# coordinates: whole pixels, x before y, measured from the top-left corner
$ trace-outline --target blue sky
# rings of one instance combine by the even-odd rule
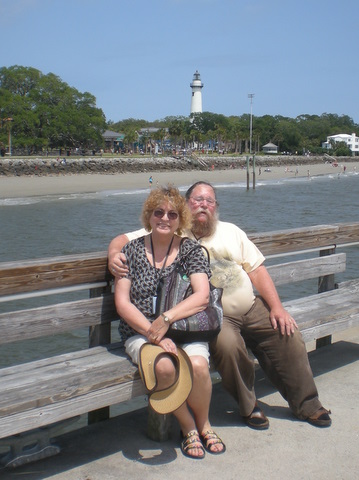
[[[249,93],[253,93],[253,115],[281,115],[294,118],[299,115],[329,113],[349,115],[355,122],[359,123],[359,103],[358,80],[359,76],[358,37],[359,16],[356,0],[220,0],[0,0],[1,35],[0,54],[0,66],[18,65],[37,68],[45,74],[54,73],[63,81],[81,92],[89,92],[96,97],[98,107],[104,111],[107,120],[117,121],[128,118],[151,120],[161,119],[167,116],[189,115],[191,98],[190,84],[196,69],[200,72],[203,83],[203,110],[226,115],[241,115],[250,111]]]

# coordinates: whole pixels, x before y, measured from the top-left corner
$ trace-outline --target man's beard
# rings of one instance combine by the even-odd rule
[[[195,212],[193,212],[192,232],[195,236],[198,239],[211,236],[215,232],[216,226],[218,220],[218,216],[217,212],[211,213],[205,210],[206,216],[207,214],[206,221],[201,221],[197,219],[197,214],[200,212],[205,212],[201,209],[199,209]]]

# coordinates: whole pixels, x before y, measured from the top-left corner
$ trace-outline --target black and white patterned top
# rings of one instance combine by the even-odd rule
[[[129,270],[127,277],[131,280],[130,295],[130,301],[145,315],[148,320],[152,321],[156,318],[153,312],[153,298],[156,294],[158,284],[161,270],[152,266],[147,258],[144,241],[145,237],[143,236],[126,244],[122,250],[125,253]],[[172,264],[164,268],[162,272],[162,276],[167,276],[173,271],[180,256],[186,256],[186,260],[187,274],[189,276],[194,273],[206,273],[210,279],[211,273],[208,261],[202,249],[198,243],[190,239],[187,239],[181,243],[179,252]],[[119,332],[123,341],[137,333],[122,319],[120,319]]]

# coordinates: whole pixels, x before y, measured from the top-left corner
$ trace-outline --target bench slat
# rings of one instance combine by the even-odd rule
[[[359,323],[359,282],[356,287],[337,289],[329,292],[325,292],[307,297],[289,301],[283,303],[284,307],[288,310],[296,321],[302,334],[303,338],[305,342],[325,336],[347,328],[351,328]]]
[[[82,356],[80,351],[75,354],[67,354],[52,358],[48,365],[42,361],[31,362],[31,375],[29,375],[29,364],[25,365],[24,372],[21,364],[16,371],[10,378],[9,375],[0,376],[0,390],[2,394],[0,400],[0,426],[2,417],[34,409],[88,395],[91,392],[105,390],[116,385],[131,383],[139,378],[138,369],[130,361],[122,348],[113,349],[109,351],[104,347],[97,347],[84,352]],[[144,393],[143,387],[140,393]]]
[[[63,395],[77,395],[77,393],[72,394],[70,390],[71,385],[76,385],[79,387],[86,384],[87,379],[82,379],[83,372],[87,372],[91,368],[95,372],[102,369],[104,365],[112,369],[102,377],[97,375],[97,373],[91,373],[89,376],[91,384],[95,382],[100,383],[109,379],[116,378],[121,378],[122,374],[118,374],[112,370],[113,364],[117,368],[122,369],[123,364],[130,373],[131,365],[128,358],[125,354],[123,349],[109,351],[104,347],[96,347],[90,350],[91,355],[86,354],[82,355],[86,350],[51,357],[51,361],[47,362],[37,361],[36,360],[28,364],[18,365],[11,375],[7,371],[4,375],[0,375],[0,386],[2,394],[0,401],[0,417],[3,406],[7,404],[11,401],[13,408],[17,409],[19,405],[32,399],[33,396],[38,398],[42,395],[48,396],[47,391],[51,391],[56,392],[59,387],[55,384],[59,380],[65,379],[69,383],[60,387],[60,391],[65,388],[69,387],[69,391]],[[36,386],[44,386],[46,392],[36,391]],[[25,387],[27,394],[25,400],[23,393]],[[26,366],[31,365],[31,372]]]
[[[276,286],[300,281],[327,275],[344,272],[346,267],[346,253],[340,253],[321,257],[313,258],[309,260],[301,260],[285,263],[278,265],[268,266],[267,268]]]
[[[338,283],[338,287],[339,289],[344,288],[349,289],[347,290],[354,289],[354,291],[357,289],[359,289],[359,280],[358,278],[356,279],[345,281]]]
[[[6,295],[57,288],[66,286],[92,282],[97,282],[105,280],[109,281],[112,278],[107,269],[107,259],[103,252],[99,253],[84,254],[73,256],[60,256],[62,257],[16,262],[0,263],[0,295]]]
[[[264,255],[291,252],[308,248],[314,248],[324,246],[350,243],[359,241],[359,223],[348,223],[339,224],[311,226],[293,229],[287,229],[282,231],[266,232],[247,235],[256,245],[260,249]]]
[[[124,383],[118,384],[95,391],[90,392],[85,395],[54,403],[11,415],[0,419],[0,438],[5,438],[23,432],[44,426],[95,410],[127,401],[145,394],[142,381],[138,379]]]
[[[130,362],[122,347],[118,346],[98,347],[82,351],[41,360],[14,367],[4,368],[0,377],[0,390],[2,394],[0,398],[0,438],[5,438],[11,435],[43,426],[85,413],[89,411],[130,400],[144,394],[145,390],[139,376],[137,367]]]
[[[118,315],[115,308],[113,294],[109,294],[102,297],[98,297],[76,301],[19,311],[0,314],[0,344],[8,343],[57,334],[85,327],[108,323],[118,319]]]
[[[86,360],[87,362],[91,362],[91,358],[96,354],[98,348],[101,353],[104,349],[115,355],[124,353],[124,349],[121,342],[118,342],[107,345],[94,347],[67,353],[65,353],[21,364],[21,371],[30,373],[34,368],[34,363],[38,369],[39,368],[50,366],[54,364],[58,364],[60,362],[65,362],[69,357],[75,359],[80,358]],[[0,369],[0,378],[8,376],[10,377],[17,374],[19,370],[19,365],[15,365],[6,367]]]

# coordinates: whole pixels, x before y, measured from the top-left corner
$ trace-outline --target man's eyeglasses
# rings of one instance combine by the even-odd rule
[[[174,211],[170,211],[166,212],[165,210],[161,209],[155,209],[153,213],[156,218],[162,219],[166,213],[169,220],[176,220],[178,217],[178,213]]]
[[[212,206],[216,204],[216,200],[210,197],[204,197],[198,196],[200,197],[190,197],[193,202],[197,204],[200,204],[204,202],[205,200],[208,205]]]

